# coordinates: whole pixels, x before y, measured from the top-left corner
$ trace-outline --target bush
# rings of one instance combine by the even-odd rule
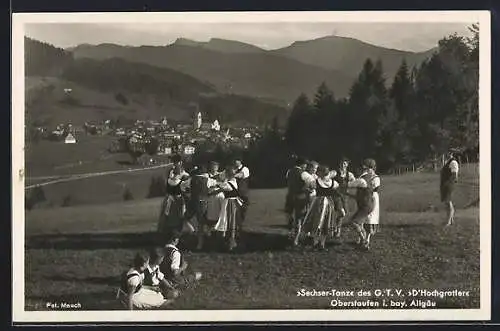
[[[47,200],[43,189],[41,186],[35,186],[31,191],[26,200],[25,201],[25,207],[27,210],[31,210],[32,208],[38,204]]]
[[[80,105],[80,101],[76,98],[68,95],[69,96],[65,96],[60,102],[64,104],[75,106],[79,106]]]
[[[67,207],[72,205],[73,203],[74,202],[72,197],[71,194],[66,195],[63,199],[62,204],[61,202],[61,207]]]
[[[126,186],[123,194],[123,198],[125,202],[126,201],[133,200],[134,198],[129,188],[127,187]]]
[[[124,105],[128,105],[129,102],[127,98],[121,93],[117,93],[115,96],[116,102],[117,100],[120,104]]]

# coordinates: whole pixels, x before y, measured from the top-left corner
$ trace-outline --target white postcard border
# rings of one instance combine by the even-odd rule
[[[48,322],[143,322],[148,321],[163,322],[268,321],[427,321],[452,320],[456,321],[479,320],[490,320],[491,310],[491,127],[491,32],[489,11],[361,11],[357,12],[217,12],[141,13],[14,13],[12,20],[12,174],[12,227],[13,249],[12,257],[13,265],[13,321],[33,323]],[[135,311],[25,311],[24,280],[25,251],[24,170],[24,23],[113,23],[136,22],[158,23],[163,21],[176,22],[218,22],[364,22],[368,23],[381,22],[418,22],[427,23],[464,22],[469,23],[480,22],[480,87],[479,91],[480,117],[480,295],[481,309],[394,310],[193,310]]]

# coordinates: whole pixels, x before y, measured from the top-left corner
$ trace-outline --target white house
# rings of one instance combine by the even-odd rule
[[[184,146],[184,154],[187,155],[191,155],[195,153],[195,147],[191,145],[188,145]]]
[[[195,115],[194,119],[193,124],[195,130],[200,129],[202,125],[202,116],[200,112],[199,112]]]
[[[213,129],[211,130],[220,131],[220,125],[218,120],[215,120],[213,123],[211,128]]]
[[[74,136],[72,136],[74,135],[70,133],[66,136],[65,141],[65,143],[68,144],[75,144],[77,142]]]

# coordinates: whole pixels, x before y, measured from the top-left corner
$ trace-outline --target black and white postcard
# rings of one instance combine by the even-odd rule
[[[12,65],[13,320],[17,322],[207,322],[392,321],[489,320],[491,295],[490,18],[489,11],[449,11],[361,12],[198,12],[164,13],[65,13],[13,14]]]

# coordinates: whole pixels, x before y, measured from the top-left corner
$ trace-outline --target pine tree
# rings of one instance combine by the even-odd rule
[[[309,129],[312,122],[312,107],[308,98],[305,94],[301,94],[296,100],[295,102],[288,120],[285,138],[289,148],[297,154],[303,155],[307,154],[308,148],[308,135],[311,131]]]
[[[352,133],[349,138],[352,143],[353,153],[359,159],[371,156],[375,157],[383,147],[383,130],[389,126],[385,120],[388,115],[388,111],[389,107],[387,90],[385,86],[385,78],[381,61],[377,61],[374,66],[371,59],[367,59],[357,79],[351,88],[349,102],[349,128]]]

